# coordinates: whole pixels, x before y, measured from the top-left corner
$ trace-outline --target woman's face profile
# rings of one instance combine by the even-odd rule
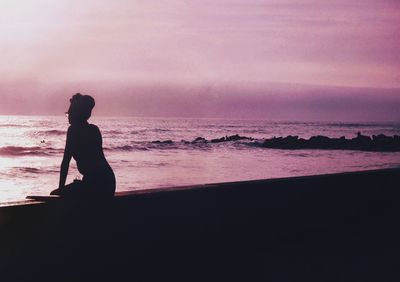
[[[69,124],[75,124],[79,122],[79,114],[76,108],[76,106],[74,106],[74,103],[71,103],[71,105],[66,113],[66,116],[67,114]]]

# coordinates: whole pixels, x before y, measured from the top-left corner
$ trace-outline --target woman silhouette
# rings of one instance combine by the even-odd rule
[[[114,195],[116,183],[115,176],[112,169],[104,156],[102,145],[102,137],[99,128],[95,125],[87,123],[95,104],[95,100],[90,96],[77,93],[70,100],[70,105],[67,114],[70,125],[67,132],[67,136],[63,159],[61,164],[59,184],[59,188],[51,192],[51,195],[97,198],[108,198]],[[69,185],[65,185],[70,162],[72,156],[75,160],[79,171],[83,176],[82,181],[75,181]]]

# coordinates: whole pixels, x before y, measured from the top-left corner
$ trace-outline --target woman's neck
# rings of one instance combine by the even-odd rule
[[[89,124],[88,121],[82,121],[78,122],[75,122],[71,123],[71,126],[78,127],[84,126]]]

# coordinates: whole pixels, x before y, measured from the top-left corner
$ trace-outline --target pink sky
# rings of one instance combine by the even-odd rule
[[[244,89],[241,95],[245,98],[253,92],[244,90],[257,88],[256,97],[265,95],[267,100],[276,94],[269,85],[282,84],[285,90],[287,84],[306,85],[335,86],[357,88],[400,88],[400,2],[396,0],[336,0],[330,1],[302,0],[298,1],[284,0],[144,1],[122,0],[111,1],[99,0],[39,0],[35,1],[1,0],[0,5],[0,33],[1,37],[0,92],[4,103],[0,108],[0,114],[15,113],[57,112],[65,107],[66,98],[76,91],[86,92],[113,106],[110,114],[118,113],[119,105],[124,114],[147,114],[141,112],[143,105],[152,106],[151,101],[162,99],[167,93],[174,93],[168,101],[173,108],[174,101],[186,101],[190,105],[201,95],[220,95],[229,100],[231,94],[208,93],[226,86]],[[400,104],[400,92],[391,90],[373,91],[376,95],[375,100],[383,93]],[[288,89],[280,98],[295,97]],[[180,109],[176,108],[167,115],[180,115]],[[264,94],[260,94],[259,85],[267,85]],[[144,92],[147,95],[144,104],[140,104]],[[127,101],[131,101],[130,110],[125,109]],[[100,109],[100,113],[107,113],[106,108]],[[326,95],[321,89],[321,100]],[[338,94],[337,90],[326,92]],[[115,97],[120,97],[121,105]]]

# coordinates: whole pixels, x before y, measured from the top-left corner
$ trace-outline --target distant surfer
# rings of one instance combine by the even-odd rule
[[[51,192],[51,195],[58,195],[68,197],[109,198],[114,195],[116,184],[115,176],[112,169],[106,159],[104,155],[102,144],[102,137],[99,128],[95,125],[87,122],[95,105],[95,101],[93,97],[76,93],[70,100],[70,106],[67,112],[68,120],[70,125],[68,129],[65,148],[60,170],[59,188]],[[75,181],[71,184],[65,185],[70,162],[72,156],[75,160],[79,171],[83,176],[82,181]]]

